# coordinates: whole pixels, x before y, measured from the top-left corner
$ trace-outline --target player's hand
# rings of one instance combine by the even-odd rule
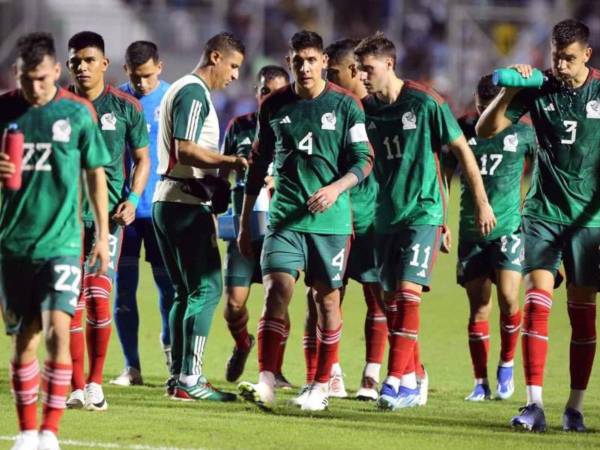
[[[112,218],[117,224],[122,226],[126,226],[132,223],[135,219],[135,214],[136,208],[130,201],[125,201],[118,205],[115,213]]]
[[[532,75],[533,71],[533,67],[531,65],[525,64],[516,64],[508,67],[512,68],[517,70],[524,78],[528,78]]]
[[[9,161],[9,156],[5,153],[0,153],[0,180],[8,179],[15,173],[16,169],[13,163]]]
[[[251,239],[250,233],[246,226],[240,225],[240,230],[238,235],[237,242],[238,248],[241,254],[247,259],[252,259],[254,256]]]
[[[109,250],[108,237],[103,239],[96,239],[93,247],[90,254],[89,261],[89,265],[93,268],[97,263],[97,268],[95,274],[97,276],[103,275],[107,272],[110,259]]]
[[[270,191],[274,190],[275,186],[274,181],[274,177],[270,175],[269,175],[264,178],[265,188]]]
[[[450,229],[446,226],[442,235],[442,240],[441,247],[440,249],[442,253],[446,253],[446,254],[450,253],[450,252],[452,245],[452,238]]]
[[[485,236],[489,235],[496,225],[496,219],[493,211],[490,205],[487,202],[483,204],[476,207],[475,216],[475,221],[481,235]]]
[[[318,213],[323,212],[330,208],[335,202],[340,194],[339,189],[335,185],[331,184],[320,189],[311,196],[307,202],[308,209],[312,213]]]
[[[249,165],[248,161],[246,158],[240,157],[235,157],[235,160],[233,164],[234,168],[238,173],[242,173],[246,171],[248,169]]]

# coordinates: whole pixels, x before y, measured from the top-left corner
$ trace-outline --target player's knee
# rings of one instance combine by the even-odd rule
[[[57,325],[51,324],[46,331],[45,336],[45,341],[47,352],[51,359],[53,359],[57,356],[69,352],[69,330]]]

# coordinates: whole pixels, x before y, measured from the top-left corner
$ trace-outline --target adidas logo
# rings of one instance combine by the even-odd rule
[[[341,281],[341,275],[342,274],[338,273],[332,278],[332,281]]]
[[[370,124],[369,124],[367,129],[370,130],[372,130],[377,128],[374,122],[370,122]]]
[[[283,124],[288,124],[292,123],[290,118],[287,115],[278,123]]]
[[[553,103],[550,103],[550,104],[544,107],[543,106],[543,110],[548,112],[552,112],[556,111],[555,107]]]
[[[516,258],[510,263],[516,265],[521,266],[521,263],[520,258]]]
[[[426,272],[424,268],[423,270],[421,270],[418,274],[417,272],[417,276],[424,278],[428,277]]]
[[[249,137],[247,137],[239,144],[242,145],[252,145],[252,143]]]
[[[473,137],[468,140],[468,144],[471,146],[477,145],[477,142],[475,137]]]

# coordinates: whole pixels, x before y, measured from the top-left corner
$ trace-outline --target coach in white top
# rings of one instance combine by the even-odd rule
[[[229,33],[221,33],[207,40],[200,63],[194,71],[173,83],[164,96],[161,103],[158,148],[159,163],[158,170],[161,179],[157,184],[153,200],[153,221],[160,249],[176,293],[169,319],[171,332],[172,354],[171,376],[167,383],[167,392],[176,398],[194,400],[233,401],[236,396],[218,390],[211,386],[203,375],[202,356],[215,309],[222,292],[221,262],[216,242],[216,235],[212,207],[207,198],[199,198],[187,190],[194,183],[202,183],[202,179],[209,174],[215,175],[218,167],[243,171],[247,166],[246,159],[221,155],[218,150],[219,132],[218,118],[210,98],[210,90],[224,88],[238,77],[245,50],[243,44]]]

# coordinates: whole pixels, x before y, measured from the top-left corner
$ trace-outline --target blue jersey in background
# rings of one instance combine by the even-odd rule
[[[124,84],[119,87],[122,91],[134,96],[139,100],[142,106],[148,126],[149,138],[149,151],[151,162],[151,166],[147,184],[145,189],[140,199],[136,212],[136,218],[151,218],[152,203],[152,199],[156,183],[159,179],[159,175],[157,175],[158,158],[157,153],[157,142],[159,123],[160,104],[163,96],[171,84],[161,80],[157,88],[148,95],[140,96],[132,87],[129,82]],[[126,172],[129,180],[130,173],[133,164],[129,151],[126,154]],[[126,183],[127,190],[131,183]]]

